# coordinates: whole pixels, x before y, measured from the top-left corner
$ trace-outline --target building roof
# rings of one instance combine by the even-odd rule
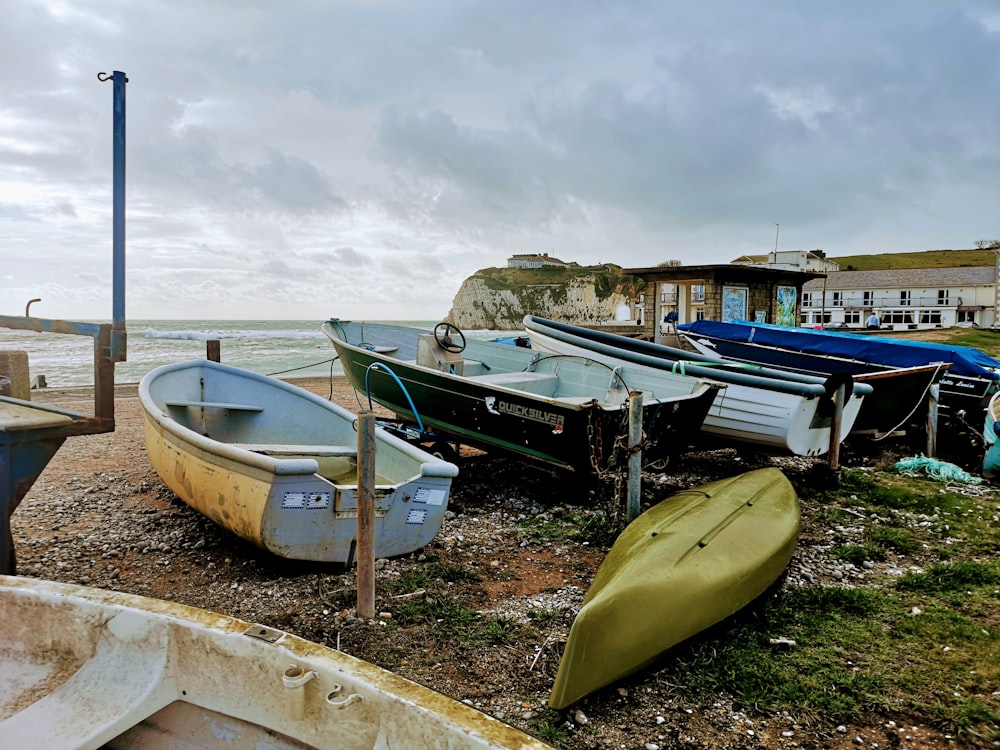
[[[709,265],[662,266],[623,269],[623,273],[640,277],[648,281],[665,282],[703,280],[712,280],[718,283],[756,281],[773,281],[800,285],[806,281],[827,275],[819,272],[800,271],[776,267],[733,264],[715,264]]]
[[[819,291],[823,289],[850,290],[900,289],[911,288],[939,288],[969,286],[987,286],[996,283],[997,269],[993,266],[969,266],[965,267],[954,267],[831,272],[826,275],[826,279],[813,279],[803,286],[803,292]]]

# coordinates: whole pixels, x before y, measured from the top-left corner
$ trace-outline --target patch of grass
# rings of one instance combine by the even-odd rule
[[[873,526],[865,531],[865,541],[870,546],[884,550],[891,550],[901,554],[910,554],[918,550],[921,546],[911,531],[902,528],[885,526]],[[884,556],[875,559],[884,559]]]
[[[482,637],[485,642],[494,645],[508,645],[518,642],[521,629],[513,620],[503,617],[498,617],[488,621],[482,631]]]
[[[550,627],[563,619],[564,614],[561,610],[545,609],[530,609],[527,614],[529,619],[538,626],[543,628]]]
[[[966,563],[935,566],[924,574],[908,574],[894,586],[884,590],[817,586],[785,590],[722,626],[722,631],[678,649],[663,678],[696,700],[707,700],[722,694],[732,695],[746,710],[805,712],[835,723],[856,721],[870,713],[910,710],[933,718],[935,724],[952,733],[975,732],[989,737],[1000,732],[1000,719],[988,699],[1000,674],[1000,630],[963,611],[973,602],[982,602],[982,612],[993,618],[999,601],[995,590],[1000,577],[996,564]],[[792,639],[796,645],[782,650],[771,644],[773,638]],[[918,615],[912,598],[916,594],[925,597]],[[930,597],[960,592],[953,602]]]
[[[835,557],[859,567],[867,560],[880,560],[885,557],[881,554],[879,550],[868,545],[843,545],[831,550],[831,554]]]
[[[568,742],[571,736],[559,713],[551,709],[546,709],[539,712],[530,723],[533,734],[544,742],[557,746]]]
[[[897,588],[903,591],[933,593],[939,593],[953,591],[962,591],[975,587],[1000,583],[1000,563],[995,562],[988,564],[972,561],[961,561],[953,563],[947,563],[934,565],[924,573],[908,572],[895,583]]]
[[[563,541],[573,541],[579,543],[587,543],[596,547],[610,547],[617,537],[620,530],[609,516],[603,512],[571,513],[562,513],[550,512],[521,520],[518,525],[522,538],[535,543],[549,543]]]

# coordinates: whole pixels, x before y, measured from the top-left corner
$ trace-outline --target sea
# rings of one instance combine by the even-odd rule
[[[206,358],[207,342],[214,339],[220,342],[220,359],[224,363],[262,374],[284,378],[307,377],[324,377],[343,373],[332,345],[320,329],[322,320],[127,320],[126,324],[127,336],[127,360],[115,365],[115,383],[136,383],[149,371],[159,366],[180,361]],[[29,376],[33,383],[37,376],[44,376],[47,387],[66,387],[92,385],[94,381],[94,343],[91,337],[0,328],[0,349],[26,351],[29,359]],[[377,321],[431,330],[439,321]],[[464,331],[468,337],[483,338],[508,334],[510,332]]]

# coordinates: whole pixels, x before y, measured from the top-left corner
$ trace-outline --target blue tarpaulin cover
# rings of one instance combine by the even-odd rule
[[[693,335],[701,335],[745,343],[753,343],[818,355],[835,356],[895,367],[910,367],[937,362],[951,362],[951,374],[1000,380],[1000,362],[975,348],[920,341],[911,341],[879,335],[856,334],[742,321],[724,323],[707,319],[678,325],[680,331]]]

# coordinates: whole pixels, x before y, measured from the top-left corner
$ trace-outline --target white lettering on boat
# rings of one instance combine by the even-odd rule
[[[564,427],[565,419],[563,415],[556,413],[544,411],[538,408],[511,403],[499,400],[496,400],[493,404],[489,405],[495,407],[489,410],[495,413],[505,414],[560,427]]]

